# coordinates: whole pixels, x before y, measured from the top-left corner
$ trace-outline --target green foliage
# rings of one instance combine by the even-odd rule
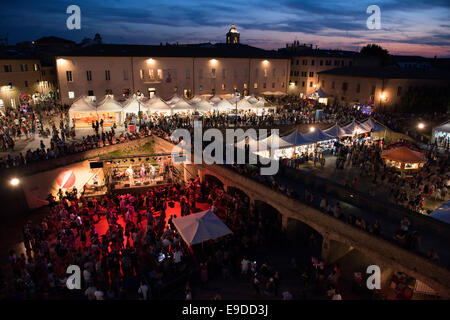
[[[450,110],[450,92],[449,88],[437,87],[419,87],[408,91],[402,96],[399,107],[399,112],[430,113],[437,112],[444,113]]]
[[[360,53],[363,55],[374,57],[378,58],[382,64],[382,65],[386,65],[388,63],[389,57],[389,51],[376,44],[367,44],[367,45],[362,48],[361,47]]]

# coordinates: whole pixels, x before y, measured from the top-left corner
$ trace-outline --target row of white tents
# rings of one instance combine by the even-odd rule
[[[250,138],[245,142],[254,150],[269,150],[273,144],[275,149],[283,149],[296,147],[306,145],[310,145],[321,142],[328,141],[345,137],[350,137],[365,133],[385,131],[387,128],[370,118],[360,123],[354,120],[350,123],[344,126],[340,126],[336,124],[326,130],[322,130],[319,128],[314,128],[313,130],[306,133],[302,133],[297,129],[293,132],[287,135],[278,138],[278,147],[275,148],[276,144],[271,143],[275,137],[271,136],[264,139],[257,140]],[[244,138],[237,142],[238,148],[242,143]]]
[[[140,111],[146,114],[157,114],[170,115],[178,113],[183,113],[187,114],[197,112],[201,114],[209,112],[230,112],[236,109],[241,110],[259,112],[264,109],[275,108],[272,106],[267,106],[267,100],[262,97],[248,96],[242,98],[238,97],[233,97],[230,99],[221,98],[216,95],[212,97],[208,100],[204,97],[196,96],[189,100],[175,94],[170,100],[165,101],[156,96],[150,99],[144,99],[134,96],[130,98],[122,103],[116,100],[110,95],[106,95],[102,100],[97,103],[85,96],[83,96],[74,101],[69,110],[70,119],[74,119],[74,115],[79,115],[85,113],[115,113],[120,117],[120,121],[124,120],[126,114],[136,114]]]

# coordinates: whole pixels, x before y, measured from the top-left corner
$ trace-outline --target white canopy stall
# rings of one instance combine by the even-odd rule
[[[175,113],[183,113],[187,114],[193,111],[193,107],[185,100],[183,99],[179,99],[179,101],[172,105],[172,112]]]
[[[206,100],[205,99],[201,99],[201,101],[197,102],[194,107],[195,110],[202,114],[209,112],[213,112],[214,110],[214,108],[212,104]]]
[[[75,124],[76,127],[81,128],[91,127],[93,121],[97,121],[97,113],[95,104],[92,102],[85,96],[81,96],[73,102],[69,110],[69,114],[70,120],[71,125]]]
[[[148,113],[150,114],[154,114],[171,115],[172,113],[172,107],[170,106],[164,101],[159,97],[156,97],[156,96],[146,102],[146,106],[148,109]]]
[[[167,100],[166,103],[170,105],[174,105],[179,102],[182,98],[181,98],[175,93],[170,100]]]
[[[145,102],[138,98],[133,96],[129,98],[129,99],[125,101],[124,106],[122,111],[123,115],[123,121],[124,121],[128,113],[130,115],[135,115],[139,116],[139,111],[143,113],[147,113],[147,107],[145,103]]]
[[[114,99],[112,95],[106,95],[103,100],[98,103],[97,108],[97,115],[99,120],[103,119],[105,127],[114,125],[114,123],[119,124],[123,121],[122,116],[123,107],[119,102]]]
[[[222,102],[222,98],[221,98],[217,95],[213,95],[215,96],[211,97],[209,101],[212,103],[216,103],[215,104],[220,102],[221,100]]]
[[[222,100],[221,100],[217,103],[214,105],[214,109],[220,112],[229,112],[229,111],[234,109],[234,107],[228,100],[224,99]]]

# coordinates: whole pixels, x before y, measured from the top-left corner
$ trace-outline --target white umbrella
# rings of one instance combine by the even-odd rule
[[[212,240],[233,233],[210,209],[205,211],[201,212],[178,218],[173,219],[173,223],[185,242],[190,245],[201,243],[205,241]]]

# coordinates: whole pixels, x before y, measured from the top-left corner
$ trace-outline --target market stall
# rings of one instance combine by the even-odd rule
[[[172,115],[172,107],[170,106],[164,101],[159,97],[156,96],[151,99],[147,101],[146,102],[145,104],[147,108],[149,114]]]
[[[187,114],[191,113],[194,109],[187,101],[183,99],[179,99],[176,103],[172,105],[172,112],[175,113],[183,114]]]
[[[73,102],[69,110],[69,116],[71,125],[75,125],[78,128],[87,128],[92,126],[92,122],[97,120],[97,112],[95,104],[89,100],[86,96],[81,96]]]
[[[423,153],[411,149],[406,146],[399,146],[401,147],[390,148],[382,152],[381,158],[385,159],[386,163],[391,166],[401,170],[416,170],[423,166],[427,161],[426,157]]]
[[[438,146],[442,147],[449,146],[450,144],[450,120],[447,121],[432,129],[431,137],[431,141],[434,145],[435,142]]]
[[[174,105],[180,101],[181,99],[176,93],[172,96],[173,97],[165,102],[170,105]]]
[[[110,95],[106,95],[104,99],[98,103],[97,108],[97,114],[98,120],[103,119],[103,127],[109,127],[114,125],[114,123],[119,124],[122,122],[122,114],[123,108],[121,104],[117,101]]]
[[[125,101],[122,112],[123,116],[122,120],[124,121],[128,116],[128,118],[132,117],[139,116],[139,112],[141,112],[141,115],[146,113],[147,112],[147,108],[144,101],[142,99],[132,96],[134,97],[132,97]]]

